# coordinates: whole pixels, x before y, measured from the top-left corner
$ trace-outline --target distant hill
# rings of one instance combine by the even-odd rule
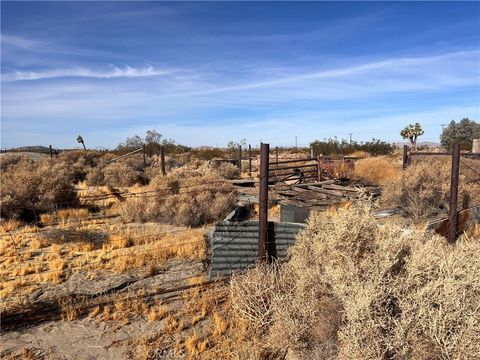
[[[441,145],[440,143],[432,142],[417,142],[417,147],[426,146],[427,146],[432,148],[441,147]],[[408,142],[395,142],[394,145],[398,147],[404,147],[402,146],[406,144],[409,145],[411,144]]]
[[[42,146],[22,146],[24,147],[19,147],[10,149],[7,151],[12,152],[25,152],[44,153],[49,154],[50,151],[48,147]]]

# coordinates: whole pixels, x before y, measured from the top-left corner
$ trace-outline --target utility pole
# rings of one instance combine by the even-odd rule
[[[295,149],[297,149],[298,148],[297,143],[297,136],[295,136]]]
[[[351,146],[352,142],[352,133],[349,133],[349,143]]]

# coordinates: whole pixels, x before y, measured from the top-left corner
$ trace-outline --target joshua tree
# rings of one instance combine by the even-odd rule
[[[421,126],[418,122],[414,125],[410,124],[403,129],[400,133],[403,139],[409,139],[414,149],[415,151],[416,149],[416,145],[418,136],[420,136],[424,134],[424,132],[421,127]]]
[[[86,147],[84,143],[83,137],[80,135],[78,135],[77,140],[77,142],[82,144],[84,149],[85,151],[86,149]]]

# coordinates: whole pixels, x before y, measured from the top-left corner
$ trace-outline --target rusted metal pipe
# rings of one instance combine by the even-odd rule
[[[261,143],[260,152],[260,176],[259,199],[259,235],[258,258],[258,262],[265,262],[267,259],[268,226],[268,190],[269,156],[269,144]]]
[[[270,172],[284,170],[298,169],[305,168],[315,167],[318,165],[314,164],[298,164],[300,165],[292,166],[287,166],[271,168],[269,170]]]
[[[458,190],[459,171],[460,163],[460,145],[457,143],[453,145],[452,157],[451,172],[451,179],[449,209],[449,215],[448,232],[447,241],[450,243],[454,243],[456,240],[457,224],[457,219],[458,215],[457,212]]]
[[[288,163],[305,162],[312,161],[312,159],[310,158],[302,158],[300,159],[285,160],[281,161],[271,162],[270,165],[286,164]]]

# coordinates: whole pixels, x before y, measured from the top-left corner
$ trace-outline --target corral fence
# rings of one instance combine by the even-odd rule
[[[448,221],[445,225],[446,229],[444,231],[449,243],[454,243],[457,235],[461,227],[461,223],[458,210],[458,194],[459,180],[460,164],[461,164],[467,167],[479,176],[479,182],[480,180],[480,174],[474,169],[464,162],[463,163],[461,157],[480,160],[480,153],[461,153],[459,144],[453,144],[452,151],[444,152],[429,152],[409,151],[408,146],[404,144],[403,153],[403,169],[405,169],[411,164],[414,157],[429,156],[451,156],[451,176],[449,198],[449,212]]]
[[[227,222],[217,225],[211,235],[212,262],[210,277],[227,276],[235,271],[242,270],[258,262],[270,262],[274,259],[286,257],[286,248],[294,243],[296,234],[304,228],[305,224],[283,222],[275,223],[268,221],[269,183],[276,181],[289,181],[292,175],[298,175],[297,169],[302,168],[307,175],[303,180],[322,180],[319,168],[319,157],[316,162],[312,157],[301,159],[269,162],[270,153],[269,144],[262,143],[260,149],[259,217],[258,221],[238,222]],[[461,156],[480,158],[480,154],[461,154],[459,144],[454,144],[452,152],[441,153],[409,152],[407,148],[404,149],[403,166],[407,167],[413,156],[420,156],[447,155],[452,157],[449,211],[448,219],[433,223],[430,228],[444,233],[449,243],[454,243],[458,234],[463,228],[469,218],[479,219],[480,215],[479,206],[457,212],[460,159]]]
[[[326,163],[334,163],[329,159],[324,159],[320,157],[315,158],[311,156],[306,158],[283,160],[278,159],[278,148],[275,149],[275,161],[270,162],[270,149],[269,144],[261,143],[260,149],[259,210],[258,221],[246,221],[240,222],[228,221],[217,225],[210,236],[212,256],[212,261],[210,273],[211,278],[230,275],[234,272],[242,270],[258,262],[271,262],[275,259],[281,259],[286,257],[287,248],[294,243],[297,233],[304,228],[306,224],[289,222],[273,222],[268,220],[269,184],[279,182],[287,182],[292,181],[297,184],[308,182],[317,182],[322,180],[322,165]],[[353,167],[353,159],[342,159],[341,162]],[[251,164],[252,156],[249,156],[249,171],[251,174]],[[241,165],[241,147],[238,158]],[[249,147],[249,155],[251,155],[251,147]]]
[[[321,156],[315,156],[313,149],[310,149],[310,156],[293,159],[279,158],[279,148],[276,146],[273,152],[274,157],[274,161],[269,162],[269,183],[292,181],[299,183],[314,182],[321,181],[330,177],[333,170],[338,168],[353,169],[354,163],[358,158],[354,157],[343,157],[339,159],[335,159],[331,157]],[[242,167],[242,162],[245,158],[242,151],[242,146],[238,146],[238,153],[236,159],[225,160],[236,164],[240,172],[245,171]],[[257,160],[257,156],[254,156],[251,145],[248,145],[248,155],[245,159],[248,160],[248,173],[251,178],[253,173],[252,163]]]

